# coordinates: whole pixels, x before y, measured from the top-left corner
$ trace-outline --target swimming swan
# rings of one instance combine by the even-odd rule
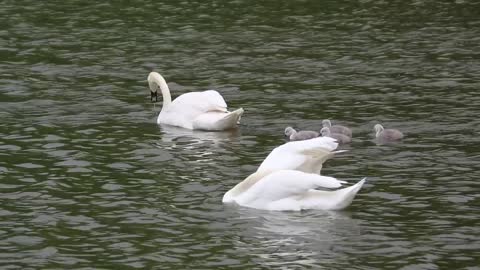
[[[258,170],[224,194],[222,203],[236,203],[243,206],[259,209],[272,210],[296,210],[309,209],[338,210],[348,207],[365,182],[365,178],[350,187],[331,191],[327,190],[318,190],[314,188],[339,188],[344,182],[331,177],[319,175],[323,163],[335,154],[344,151],[334,151],[338,145],[334,139],[329,137],[320,137],[309,140],[289,142],[274,149],[261,164]]]
[[[189,129],[195,129],[215,131],[230,129],[236,127],[244,111],[242,108],[236,110],[231,112],[227,111],[227,104],[221,95],[216,90],[209,90],[201,92],[193,92],[182,94],[172,101],[169,88],[164,78],[158,72],[151,72],[147,77],[152,99],[157,98],[158,88],[161,92],[163,97],[163,107],[157,118],[157,123],[181,127]]]

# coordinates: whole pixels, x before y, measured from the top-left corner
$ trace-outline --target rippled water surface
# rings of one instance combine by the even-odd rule
[[[159,269],[480,269],[480,16],[480,3],[468,0],[446,1],[299,1],[119,1],[115,3],[79,1],[6,1],[0,7],[0,264],[2,269],[91,268],[120,269],[136,268]],[[222,205],[221,198],[227,190],[253,172],[271,150],[284,142],[283,130],[288,124],[303,129],[318,129],[324,117],[354,128],[354,140],[347,152],[326,163],[323,174],[354,182],[367,175],[369,180],[348,209],[341,211],[270,212]],[[191,90],[218,89],[232,108],[245,107],[242,127],[235,131],[218,133],[197,132],[155,125],[155,118],[162,104],[150,104],[146,77],[153,69],[165,75],[174,96]],[[407,136],[400,144],[378,145],[372,139],[373,125],[379,123],[402,130]]]

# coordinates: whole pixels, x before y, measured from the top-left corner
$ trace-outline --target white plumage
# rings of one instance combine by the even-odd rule
[[[338,145],[333,138],[325,137],[320,137],[308,140],[289,142],[274,149],[267,157],[256,171],[226,193],[222,199],[223,203],[236,203],[240,205],[259,209],[274,210],[292,210],[313,209],[336,210],[342,209],[350,205],[353,199],[364,183],[365,179],[352,186],[332,191],[322,190],[315,190],[315,188],[339,188],[344,182],[331,177],[319,175],[323,163],[339,151],[334,151]]]
[[[333,138],[328,137],[320,138],[322,137],[308,140],[288,142],[275,148],[266,158],[261,164],[257,171],[266,170],[280,170],[282,169],[297,170],[309,173],[315,173],[319,174],[322,167],[323,162],[332,157],[335,152],[332,152],[337,148],[338,144]]]
[[[243,113],[242,107],[230,113],[227,109],[227,104],[221,95],[216,90],[209,90],[201,92],[193,92],[182,94],[172,101],[169,88],[164,78],[158,72],[151,72],[148,77],[149,86],[152,93],[156,93],[160,89],[163,99],[163,107],[157,119],[157,124],[164,124],[191,129],[210,130],[214,131],[230,129],[236,127]]]

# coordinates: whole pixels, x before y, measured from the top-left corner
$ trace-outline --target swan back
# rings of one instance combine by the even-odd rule
[[[226,103],[222,96],[216,90],[206,90],[208,91],[186,93],[179,96],[167,107],[164,106],[158,117],[157,122],[160,124],[166,124],[184,127],[185,128],[194,129],[194,120],[202,114],[213,112],[220,112],[226,114],[228,112]],[[215,121],[209,121],[214,128],[216,125]],[[200,120],[204,120],[200,122],[205,122],[205,117]],[[217,117],[212,117],[218,120]],[[208,117],[206,118],[210,119],[212,118]]]
[[[330,188],[336,188],[340,187],[342,182],[332,177],[323,176],[292,170],[280,170],[264,175],[262,178],[259,173],[254,173],[250,179],[250,177],[245,180],[254,179],[255,183],[241,193],[237,193],[233,198],[234,201],[241,205],[247,205],[251,207],[262,209],[269,208],[267,204],[290,197],[297,197],[307,192],[308,190],[319,187]]]
[[[225,101],[221,95],[217,91],[213,90],[205,90],[207,91],[195,92],[191,92],[183,94],[177,97],[172,103],[172,109],[175,109],[181,107],[181,109],[186,110],[197,112],[202,112],[216,111],[227,112],[227,105]]]
[[[258,171],[250,175],[244,180],[228,191],[223,197],[222,202],[226,203],[231,202],[233,202],[236,197],[250,189],[250,188],[265,176],[271,173],[271,171],[265,170],[266,171],[258,172]]]
[[[258,209],[273,210],[293,210],[312,209],[335,210],[342,209],[350,205],[353,199],[364,183],[365,179],[352,186],[345,188],[332,191],[320,190],[315,190],[315,188],[339,188],[345,181],[340,181],[334,178],[292,170],[281,170],[273,172],[269,172],[265,174],[257,172],[251,175],[240,184],[244,183],[244,185],[238,185],[224,195],[223,200],[224,203],[230,203],[234,202],[240,205]]]

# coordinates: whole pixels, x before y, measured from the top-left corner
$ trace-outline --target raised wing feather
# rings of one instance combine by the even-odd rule
[[[325,161],[333,156],[333,151],[337,148],[338,144],[335,139],[328,137],[320,137],[308,140],[288,142],[274,149],[261,164],[257,171],[271,170],[269,171],[278,170],[296,170],[308,173],[319,173],[322,167],[322,165]]]

